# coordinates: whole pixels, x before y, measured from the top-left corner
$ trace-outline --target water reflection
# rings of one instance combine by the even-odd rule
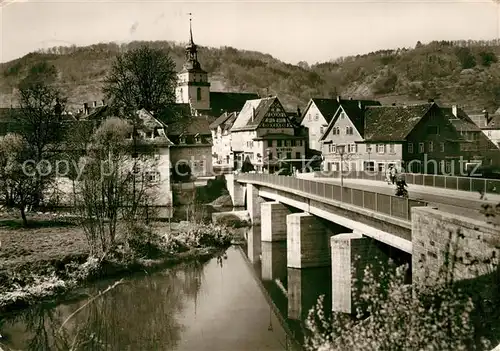
[[[193,264],[148,275],[130,277],[122,284],[98,298],[77,313],[61,328],[65,320],[87,302],[87,300],[60,304],[56,306],[38,306],[17,315],[14,319],[8,320],[1,327],[5,338],[0,346],[6,350],[196,350],[285,350],[286,335],[276,315],[272,312],[249,267],[238,248],[229,248],[227,256],[212,260],[205,265]],[[93,296],[113,282],[102,282],[85,290]]]
[[[325,310],[331,310],[331,271],[330,267],[321,267],[317,268],[310,268],[304,269],[288,268],[288,318],[298,320],[305,320],[310,309],[315,305],[317,300],[320,295],[325,295]]]
[[[261,247],[262,255],[261,253],[262,276],[263,281],[273,281],[277,280],[282,282],[286,281],[287,275],[287,245],[286,241],[281,241],[279,242],[262,242]]]

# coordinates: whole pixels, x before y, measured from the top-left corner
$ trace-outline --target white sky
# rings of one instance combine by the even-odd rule
[[[286,62],[295,63],[302,60],[312,63],[326,61],[337,57],[383,49],[414,46],[417,41],[465,39],[495,39],[498,34],[499,4],[489,0],[475,0],[409,1],[405,0],[283,1],[171,1],[167,0],[149,1],[138,1],[96,0],[92,1],[0,0],[0,62],[8,61],[38,49],[59,45],[87,45],[101,42],[143,40],[169,40],[186,42],[188,38],[188,12],[192,12],[195,43],[205,46],[232,46],[240,49],[255,50],[270,54]]]

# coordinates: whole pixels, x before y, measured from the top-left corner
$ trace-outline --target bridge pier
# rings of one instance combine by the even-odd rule
[[[246,188],[246,196],[247,200],[246,202],[247,206],[247,210],[250,216],[251,222],[252,220],[252,225],[261,225],[261,204],[265,202],[265,200],[259,196],[259,191],[258,187],[250,183],[247,183]]]
[[[329,235],[330,231],[325,226],[323,222],[318,218],[308,213],[295,213],[287,215],[287,266],[291,268],[301,268],[330,266],[331,263],[330,258]]]
[[[332,310],[336,312],[355,313],[356,304],[359,291],[362,287],[365,269],[370,263],[375,274],[379,273],[381,269],[385,269],[389,268],[387,264],[389,257],[394,256],[390,249],[387,252],[383,243],[378,243],[374,239],[363,236],[360,232],[339,234],[331,237],[332,293]],[[392,257],[397,261],[398,257]]]
[[[226,174],[225,177],[226,181],[226,185],[234,207],[245,207],[245,196],[246,186],[236,181],[234,174]]]
[[[281,203],[277,202],[265,202],[261,204],[261,220],[262,236],[261,240],[264,242],[271,242],[287,240],[287,215],[291,213],[287,206]]]

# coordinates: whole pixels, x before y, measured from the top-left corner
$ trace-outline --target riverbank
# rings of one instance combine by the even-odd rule
[[[89,257],[89,249],[83,229],[78,227],[75,220],[67,216],[45,214],[30,216],[30,228],[23,228],[16,218],[3,215],[0,219],[0,316],[38,303],[55,300],[63,297],[76,288],[92,280],[123,276],[143,271],[149,272],[188,261],[205,261],[222,254],[233,243],[234,233],[224,227],[210,224],[172,223],[156,222],[149,225],[140,227],[136,235],[118,242],[116,249],[102,257]]]

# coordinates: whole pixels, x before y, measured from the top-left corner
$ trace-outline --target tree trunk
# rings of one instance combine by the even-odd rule
[[[28,222],[26,216],[25,210],[25,206],[21,206],[20,209],[20,211],[23,222],[24,227],[27,227],[28,226]]]

